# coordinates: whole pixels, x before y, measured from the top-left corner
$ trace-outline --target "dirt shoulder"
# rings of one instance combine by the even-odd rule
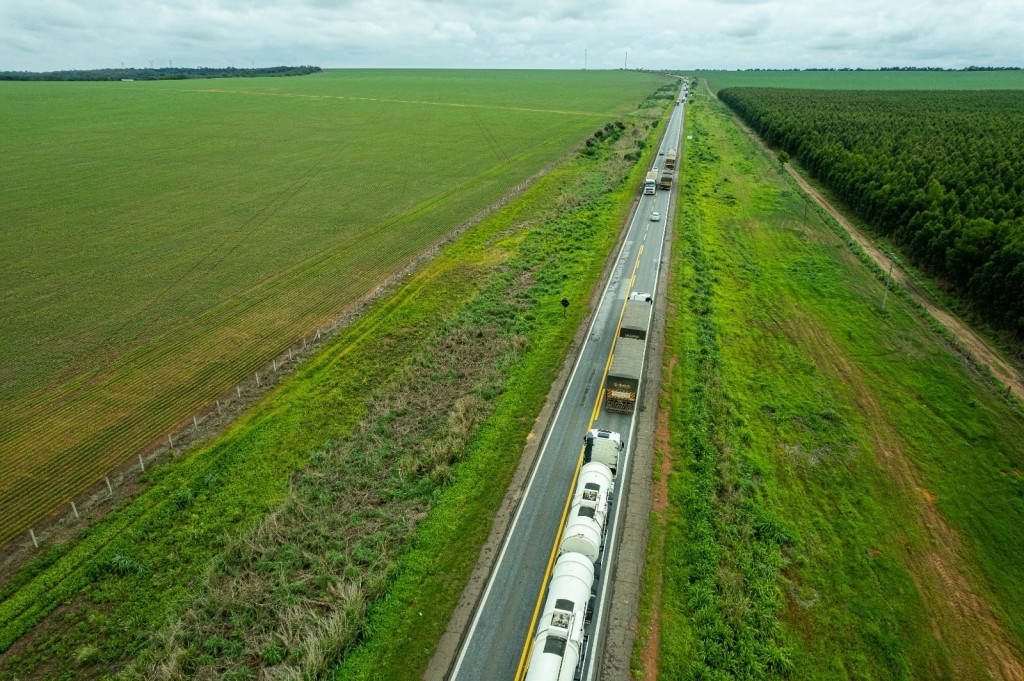
[[[958,317],[943,307],[914,282],[912,276],[891,259],[867,236],[862,232],[842,213],[836,208],[791,165],[785,164],[786,170],[809,196],[833,217],[874,262],[887,272],[891,271],[892,280],[902,288],[935,319],[952,333],[971,357],[979,364],[989,369],[996,378],[1019,400],[1024,401],[1024,376],[991,345]],[[774,159],[778,157],[742,120],[734,116],[737,125]]]

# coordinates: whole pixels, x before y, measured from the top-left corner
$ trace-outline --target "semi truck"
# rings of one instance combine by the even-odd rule
[[[635,299],[631,298],[626,302],[618,337],[635,339],[645,341],[651,318],[652,305],[649,300]]]
[[[646,195],[654,195],[658,178],[658,174],[656,170],[653,170],[648,172],[645,179],[643,187],[643,193]]]
[[[671,188],[674,177],[674,173],[672,171],[665,169],[661,174],[658,187],[663,190],[667,190]]]
[[[677,158],[677,152],[675,149],[671,149],[665,153],[665,168],[668,170],[673,170],[676,168]]]
[[[612,362],[605,381],[605,393],[604,406],[610,412],[628,414],[632,414],[635,409],[645,352],[646,340],[619,337],[616,341]]]

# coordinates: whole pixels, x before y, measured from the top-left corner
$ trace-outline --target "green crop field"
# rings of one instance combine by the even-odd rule
[[[311,77],[114,83],[0,83],[0,196],[4,246],[0,251],[0,314],[5,324],[0,350],[0,544],[10,540],[248,376],[309,331],[351,305],[433,243],[563,154],[587,135],[631,109],[661,82],[653,76],[614,72],[337,71]]]
[[[465,231],[394,291],[335,337],[215,442],[148,472],[142,491],[64,544],[47,548],[0,586],[0,679],[41,678],[58,672],[74,678],[256,678],[419,679],[476,562],[508,483],[588,307],[587,301],[620,234],[677,87],[672,82],[645,99],[639,109],[589,136],[583,146],[507,205]],[[565,311],[559,303],[563,296],[575,302]]]
[[[737,86],[824,89],[880,90],[951,90],[1024,89],[1024,70],[988,71],[824,71],[707,71],[685,72],[707,80],[709,87],[716,93],[725,88]]]
[[[728,109],[699,89],[687,117],[688,146],[682,170],[665,355],[667,435],[657,482],[667,493],[668,507],[653,514],[634,670],[667,679],[1010,679],[1021,677],[1024,642],[1024,502],[1024,419],[900,292],[885,293],[884,273],[865,264],[839,227],[810,207],[797,185],[740,130]]]

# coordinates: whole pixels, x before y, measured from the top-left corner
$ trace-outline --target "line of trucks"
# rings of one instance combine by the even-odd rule
[[[616,478],[625,445],[619,432],[591,428],[584,437],[583,460],[559,545],[559,555],[553,569],[540,619],[535,633],[525,681],[575,681],[583,668],[589,648],[586,627],[590,622],[604,553],[608,518],[615,492]],[[634,414],[642,374],[653,304],[652,294],[633,292],[625,304],[613,350],[612,362],[605,381],[603,400],[605,409],[612,413]]]
[[[646,195],[653,195],[656,188],[666,190],[671,189],[677,162],[677,153],[675,149],[667,151],[664,155],[665,167],[661,171],[659,176],[659,169],[656,167],[646,174],[643,186],[643,193]]]
[[[582,672],[589,648],[586,628],[591,620],[604,553],[608,518],[615,492],[616,479],[625,445],[619,432],[602,429],[590,429],[584,437],[583,457],[567,518],[559,541],[558,554],[547,589],[547,594],[533,639],[525,681],[576,681]],[[610,413],[635,414],[644,365],[653,307],[653,294],[632,292],[625,303],[612,351],[612,358],[603,387],[603,408]],[[671,150],[665,153],[665,170],[659,178],[657,167],[646,175],[643,189],[645,194],[654,194],[656,185],[664,189],[670,188],[677,161],[677,151]]]

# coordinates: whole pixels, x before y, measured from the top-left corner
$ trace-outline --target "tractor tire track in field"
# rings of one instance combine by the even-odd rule
[[[322,100],[331,99],[417,105],[470,109],[477,109],[524,112],[600,118],[607,119],[616,117],[609,113],[521,107],[493,105],[486,105],[450,102],[443,102],[424,100],[407,100],[387,98],[332,95],[316,95],[310,94],[266,92],[246,90],[231,90],[210,88],[200,89],[193,89],[181,88],[179,92],[226,94],[303,98]],[[170,89],[164,92],[172,92]]]
[[[788,163],[783,165],[789,174],[797,183],[822,209],[826,210],[875,263],[885,271],[891,271],[893,281],[906,291],[909,296],[952,334],[962,346],[964,352],[980,365],[986,367],[1019,401],[1024,401],[1024,376],[989,343],[958,317],[943,307],[916,284],[912,276],[886,254],[869,238],[860,231],[842,212],[837,209],[793,167]],[[737,125],[768,154],[777,161],[777,154],[743,121],[730,110]],[[704,85],[709,95],[717,99],[705,80]]]

